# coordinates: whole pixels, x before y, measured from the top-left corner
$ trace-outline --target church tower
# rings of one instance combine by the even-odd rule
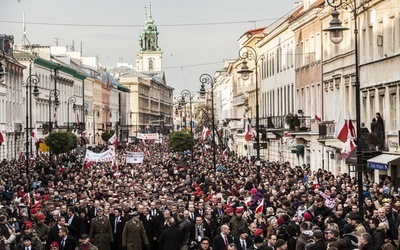
[[[154,25],[154,20],[152,19],[151,8],[151,4],[149,1],[149,13],[147,13],[147,9],[145,7],[145,25],[139,39],[140,50],[136,58],[136,63],[137,71],[141,71],[148,72],[156,71],[157,72],[162,71],[162,53],[160,48],[158,45],[158,35],[157,26]]]

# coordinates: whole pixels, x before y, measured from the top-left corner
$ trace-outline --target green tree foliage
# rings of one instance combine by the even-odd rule
[[[77,137],[76,135],[69,132],[59,131],[61,132],[52,132],[45,138],[45,142],[50,148],[51,152],[57,155],[62,153],[66,153],[73,149],[77,148]]]
[[[115,131],[113,130],[107,130],[101,134],[101,137],[103,141],[108,142],[109,139],[114,135]]]
[[[168,139],[169,145],[173,151],[178,152],[182,152],[187,150],[191,150],[194,145],[194,141],[192,136],[190,133],[182,132],[176,131],[178,132],[172,132],[169,136],[169,141]]]

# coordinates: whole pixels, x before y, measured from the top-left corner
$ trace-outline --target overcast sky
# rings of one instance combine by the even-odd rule
[[[151,0],[152,15],[159,32],[159,45],[163,53],[163,64],[166,74],[167,84],[175,88],[174,93],[179,93],[185,88],[193,92],[199,91],[200,86],[199,77],[203,72],[212,75],[214,71],[223,68],[223,60],[237,58],[239,46],[237,41],[247,30],[267,26],[280,17],[285,15],[293,8],[295,0]],[[57,38],[59,45],[71,45],[75,40],[75,50],[80,50],[83,43],[83,56],[98,56],[103,66],[110,67],[115,67],[117,62],[125,62],[133,65],[139,48],[138,40],[144,24],[144,6],[148,4],[148,0],[70,0],[66,1],[54,0],[4,0],[0,12],[0,34],[14,35],[16,44],[21,43],[23,34],[22,21],[25,12],[27,37],[31,44],[54,45]]]

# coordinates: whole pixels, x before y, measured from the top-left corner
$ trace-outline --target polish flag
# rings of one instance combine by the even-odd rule
[[[313,181],[313,189],[315,189],[319,188],[319,184],[316,177],[315,177]]]
[[[319,122],[321,122],[322,121],[320,117],[318,117],[315,113],[315,115],[314,119]]]
[[[113,146],[117,147],[118,141],[116,134],[116,131],[113,136],[108,140],[109,143],[115,145]]]
[[[37,143],[39,140],[38,131],[36,127],[31,133],[31,137],[33,137],[35,143]]]
[[[227,155],[228,147],[222,152],[222,157],[224,157],[224,159]]]
[[[338,139],[344,143],[345,143],[348,137],[349,130],[348,125],[348,124],[344,118],[343,117],[341,112],[335,128],[334,138]]]
[[[86,170],[90,168],[92,165],[93,163],[90,159],[86,161],[84,165],[84,170]]]
[[[248,108],[245,108],[243,116],[245,118],[247,118]]]
[[[245,204],[248,208],[250,206],[252,201],[252,197],[248,197],[245,202]]]
[[[250,123],[249,123],[248,119],[246,119],[245,124],[245,139],[248,143],[250,141],[254,133]]]
[[[205,141],[206,139],[210,134],[210,130],[208,128],[204,127],[203,126],[202,137],[202,141]]]
[[[345,151],[346,153],[350,153],[355,147],[355,144],[353,139],[352,138],[348,138],[345,144]]]
[[[356,131],[352,121],[350,118],[350,116],[348,120],[347,119],[348,127],[348,138],[356,138]]]
[[[264,210],[264,199],[262,199],[259,205],[256,207],[255,212],[256,213],[262,213]]]

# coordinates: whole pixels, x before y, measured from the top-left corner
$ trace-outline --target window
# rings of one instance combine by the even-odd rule
[[[153,70],[153,60],[151,59],[149,59],[149,70]]]

